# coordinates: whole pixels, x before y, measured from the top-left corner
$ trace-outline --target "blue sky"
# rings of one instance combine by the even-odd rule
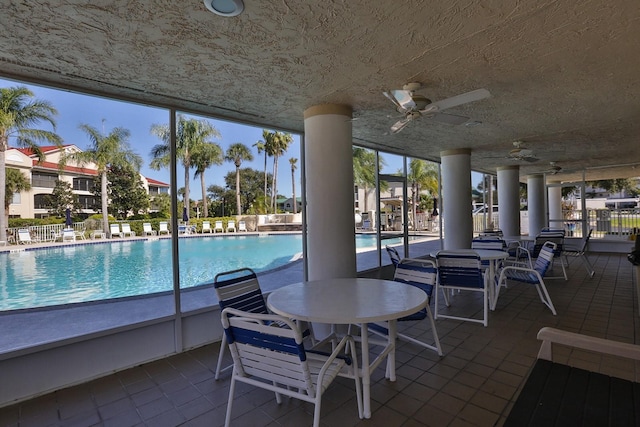
[[[154,170],[149,167],[151,147],[160,143],[160,139],[150,133],[151,124],[169,124],[169,111],[167,110],[53,89],[9,80],[0,79],[0,87],[27,86],[34,94],[37,99],[49,101],[58,111],[56,133],[62,137],[65,144],[73,144],[84,150],[91,144],[84,132],[79,129],[80,124],[87,124],[108,133],[115,127],[123,127],[130,131],[129,145],[144,159],[141,171],[143,175],[166,183],[170,182],[169,169]],[[250,167],[260,171],[264,171],[264,153],[259,156],[253,144],[262,139],[263,128],[243,125],[220,120],[208,119],[221,134],[221,138],[214,140],[226,151],[229,145],[240,141],[252,149],[254,157],[253,162],[243,162],[242,167]],[[278,161],[278,193],[285,196],[292,196],[291,174],[289,158],[298,158],[296,174],[296,195],[300,197],[300,172],[301,164],[299,135],[293,134],[294,141],[287,152]],[[223,165],[210,167],[205,174],[207,185],[224,185],[224,176],[230,171],[234,171],[236,166],[226,161]],[[199,178],[190,183],[191,199],[201,199]],[[183,168],[178,166],[178,186],[183,187]],[[272,172],[273,162],[269,157],[267,168],[268,172]]]

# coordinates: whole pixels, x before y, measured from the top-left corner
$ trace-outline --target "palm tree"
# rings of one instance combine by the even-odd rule
[[[414,230],[416,229],[417,207],[421,190],[428,190],[431,195],[435,195],[438,187],[438,173],[436,165],[433,163],[418,159],[412,158],[409,164],[408,180],[411,184],[411,195]]]
[[[40,100],[31,100],[35,95],[25,87],[0,88],[0,198],[6,206],[6,187],[7,183],[6,166],[6,152],[9,148],[9,138],[14,138],[17,145],[23,147],[31,148],[40,161],[44,161],[44,156],[37,143],[43,141],[49,142],[61,147],[63,141],[55,132],[32,128],[41,121],[49,122],[55,131],[55,124],[54,117],[58,112],[49,102]],[[0,241],[6,241],[6,231],[8,223],[8,217],[0,214]]]
[[[241,209],[240,186],[240,167],[243,161],[253,161],[253,156],[249,147],[241,143],[234,143],[226,150],[225,160],[234,163],[236,170],[236,196],[237,212],[238,216],[242,213]]]
[[[277,182],[278,162],[278,158],[286,152],[289,146],[293,142],[293,138],[291,134],[276,131],[271,133],[271,137],[266,142],[266,148],[268,155],[274,158],[272,182],[272,194],[271,203],[273,211],[275,212],[277,195]]]
[[[267,194],[267,160],[268,154],[267,150],[268,142],[271,138],[272,134],[267,130],[263,128],[263,140],[257,141],[253,146],[257,147],[258,154],[264,153],[264,197],[266,200]]]
[[[297,212],[297,203],[295,187],[295,171],[297,168],[296,164],[297,164],[298,159],[296,158],[291,158],[290,157],[289,162],[291,166],[292,186],[294,208],[293,206],[293,213],[296,214]]]
[[[142,165],[142,158],[130,148],[128,141],[130,134],[129,130],[121,127],[116,127],[106,136],[101,132],[95,128],[87,124],[82,124],[78,127],[85,132],[90,140],[92,145],[89,149],[65,155],[61,160],[61,166],[65,164],[68,160],[72,160],[81,165],[88,163],[95,163],[98,175],[101,177],[101,207],[103,219],[103,231],[105,234],[109,232],[108,209],[108,178],[107,173],[111,166],[132,166],[137,173]]]
[[[206,191],[206,186],[204,174],[206,169],[207,169],[213,165],[221,165],[223,162],[223,151],[219,144],[215,143],[204,143],[197,146],[192,153],[192,160],[196,170],[193,178],[200,176],[203,204],[203,217],[208,218],[208,199]]]
[[[17,193],[30,190],[31,188],[30,180],[22,173],[18,169],[10,168],[6,168],[6,185],[5,194],[6,194],[4,206],[6,216],[10,215],[9,214],[9,208],[12,200],[12,196]]]
[[[198,145],[209,142],[209,138],[218,138],[221,136],[218,130],[206,120],[186,119],[183,115],[178,115],[176,128],[176,153],[177,159],[181,160],[184,170],[184,179],[185,183],[184,202],[188,208],[190,197],[190,190],[189,186],[190,176],[190,170],[194,165],[192,158],[193,152]],[[152,160],[150,166],[152,169],[157,170],[170,165],[171,139],[171,133],[168,125],[156,125],[151,126],[151,132],[161,139],[162,143],[154,146],[151,151]]]
[[[368,196],[369,190],[376,187],[376,156],[373,150],[357,147],[353,147],[353,157],[354,179],[354,184],[363,188],[364,192],[364,212],[368,212]],[[385,164],[382,156],[378,156],[378,169],[382,169]]]

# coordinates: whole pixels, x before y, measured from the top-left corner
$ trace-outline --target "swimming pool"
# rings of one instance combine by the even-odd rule
[[[172,290],[171,239],[136,240],[67,246],[59,246],[43,249],[21,251],[3,254],[0,270],[0,311],[38,307],[141,295]],[[258,272],[274,269],[290,262],[302,251],[302,235],[225,236],[188,238],[179,239],[179,261],[181,289],[212,282],[217,273],[248,266]],[[375,246],[376,237],[372,235],[356,235],[356,247],[361,248]],[[394,243],[386,239],[385,244]]]

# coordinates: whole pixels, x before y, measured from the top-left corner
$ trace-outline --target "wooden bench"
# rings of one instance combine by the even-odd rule
[[[504,426],[597,426],[640,426],[640,383],[609,376],[553,362],[552,345],[557,344],[574,348],[640,361],[640,346],[587,336],[546,327],[540,330],[537,337],[542,343],[537,360],[530,374],[506,420]]]

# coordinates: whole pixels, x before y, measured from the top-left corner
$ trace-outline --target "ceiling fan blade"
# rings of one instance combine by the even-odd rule
[[[427,117],[440,122],[452,125],[460,125],[468,121],[469,117],[462,116],[443,113],[436,113],[431,115],[427,115]]]
[[[533,163],[539,161],[539,159],[535,157],[531,156],[525,156],[527,157],[523,157],[522,160]]]
[[[389,92],[386,91],[382,94],[386,97],[395,105],[397,110],[402,112],[405,110],[404,109],[401,104],[399,104],[395,97]]]
[[[399,132],[407,126],[410,121],[412,121],[412,116],[407,116],[407,117],[403,119],[398,121],[391,126],[391,133],[394,134]]]
[[[411,92],[407,90],[391,90],[390,95],[395,99],[396,103],[400,106],[403,111],[411,110],[416,108],[416,105],[411,95]]]
[[[436,106],[439,110],[443,110],[467,103],[473,102],[487,98],[491,96],[490,92],[485,89],[478,89],[473,91],[462,94],[432,103],[431,105]]]

